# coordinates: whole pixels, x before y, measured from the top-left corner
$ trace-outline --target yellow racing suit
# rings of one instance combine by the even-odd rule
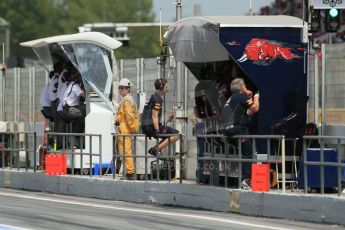
[[[134,130],[138,130],[139,118],[137,110],[136,104],[133,97],[127,94],[121,101],[119,107],[116,117],[116,121],[119,125],[119,134],[127,134],[136,133],[139,132]],[[126,168],[126,174],[134,174],[134,164],[133,157],[128,157],[128,155],[132,155],[132,138],[128,136],[128,137],[119,136],[117,141],[118,143],[118,150],[120,155],[123,155],[125,153],[126,157],[122,158],[122,162]]]

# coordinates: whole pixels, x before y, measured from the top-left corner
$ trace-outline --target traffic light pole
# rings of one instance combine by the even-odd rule
[[[326,91],[325,87],[326,81],[325,82],[326,68],[326,59],[325,54],[326,54],[325,50],[326,46],[325,44],[321,44],[321,72],[322,70],[321,75],[321,135],[324,135],[324,130],[326,122],[326,114],[325,107]]]

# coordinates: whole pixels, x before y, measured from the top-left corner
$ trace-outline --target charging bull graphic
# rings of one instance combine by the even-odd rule
[[[290,61],[301,57],[293,53],[293,48],[284,47],[280,44],[276,42],[270,41],[265,39],[253,38],[246,46],[243,56],[236,61],[243,62],[250,60],[255,64],[262,65],[270,65],[275,59],[279,58],[286,61]],[[299,50],[300,48],[296,49]]]

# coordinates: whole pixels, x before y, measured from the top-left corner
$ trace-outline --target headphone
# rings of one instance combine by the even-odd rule
[[[164,89],[165,83],[164,85],[162,79],[159,79],[159,89],[162,90]]]
[[[157,81],[158,85],[157,89],[158,88],[157,90],[163,90],[167,82],[165,82],[161,79],[163,78],[156,79],[159,81]]]

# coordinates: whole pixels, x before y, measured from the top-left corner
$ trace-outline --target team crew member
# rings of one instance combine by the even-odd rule
[[[46,84],[41,93],[40,102],[42,110],[41,111],[45,118],[49,119],[51,121],[55,121],[57,92],[59,74],[61,71],[61,64],[57,62],[54,66],[54,71],[49,72],[49,82]]]
[[[50,72],[51,78],[51,80],[49,84],[49,99],[53,102],[55,103],[57,99],[58,95],[58,91],[59,77],[62,71],[62,64],[58,62],[59,63],[54,64],[54,71]],[[55,104],[51,106],[54,107],[56,112],[56,106]]]
[[[49,98],[51,102],[51,108],[54,119],[54,131],[56,131],[58,126],[59,118],[57,111],[57,107],[59,102],[58,97],[58,91],[59,81],[60,75],[61,75],[63,70],[62,68],[62,64],[59,62],[58,62],[54,64],[54,72],[53,70],[50,74],[52,75],[51,80],[49,86]]]
[[[43,90],[41,91],[40,102],[41,107],[41,111],[45,118],[48,119],[53,120],[54,117],[52,111],[51,106],[51,102],[49,98],[49,82],[48,84],[44,86]]]
[[[170,143],[174,143],[179,139],[178,135],[174,135],[180,133],[175,129],[167,126],[163,126],[161,122],[162,111],[163,97],[168,91],[169,89],[168,85],[167,80],[161,78],[156,80],[154,84],[156,91],[145,104],[143,113],[141,121],[142,129],[143,133],[150,137],[157,139],[159,134],[169,134],[173,136],[170,137]],[[149,150],[149,154],[156,156],[156,155],[160,155],[163,149],[168,146],[169,142],[168,137],[163,137],[158,146],[153,147]],[[169,122],[173,117],[173,113],[171,113],[166,121]]]
[[[119,94],[123,97],[119,105],[119,108],[117,112],[115,120],[120,134],[129,134],[138,133],[139,125],[139,117],[136,104],[134,99],[130,93],[131,83],[127,78],[123,78],[119,83]],[[132,141],[130,136],[123,137],[119,136],[117,141],[118,143],[118,150],[121,156],[125,154],[127,156],[122,158],[122,163],[123,161],[126,171],[126,175],[125,179],[130,180],[134,180],[134,162],[133,157],[129,157],[132,155]]]
[[[75,73],[77,74],[73,76],[75,81],[71,81],[68,86],[64,94],[63,99],[63,112],[64,116],[68,119],[74,119],[81,118],[82,116],[82,112],[80,106],[80,98],[85,98],[85,93],[81,88],[81,78],[79,73]]]
[[[238,127],[239,130],[238,135],[249,135],[249,129],[251,121],[252,116],[259,111],[259,95],[257,92],[253,97],[253,93],[247,89],[243,79],[239,78],[235,78],[231,83],[230,87],[231,89],[232,95],[228,102],[230,107],[232,108],[234,119],[234,126]],[[251,171],[251,163],[243,163],[242,172],[242,183],[241,185],[243,189],[249,189],[250,185]],[[241,139],[242,151],[242,155],[244,159],[252,159],[252,144],[250,139]]]
[[[57,112],[57,116],[55,116],[56,121],[55,124],[55,131],[61,133],[67,132],[66,131],[66,126],[65,117],[63,113],[63,109],[64,95],[68,86],[70,82],[69,79],[69,74],[68,72],[65,68],[60,75],[59,77],[59,81],[57,93],[57,109],[56,107]],[[58,136],[57,139],[57,143],[58,147],[62,147],[62,136]]]

